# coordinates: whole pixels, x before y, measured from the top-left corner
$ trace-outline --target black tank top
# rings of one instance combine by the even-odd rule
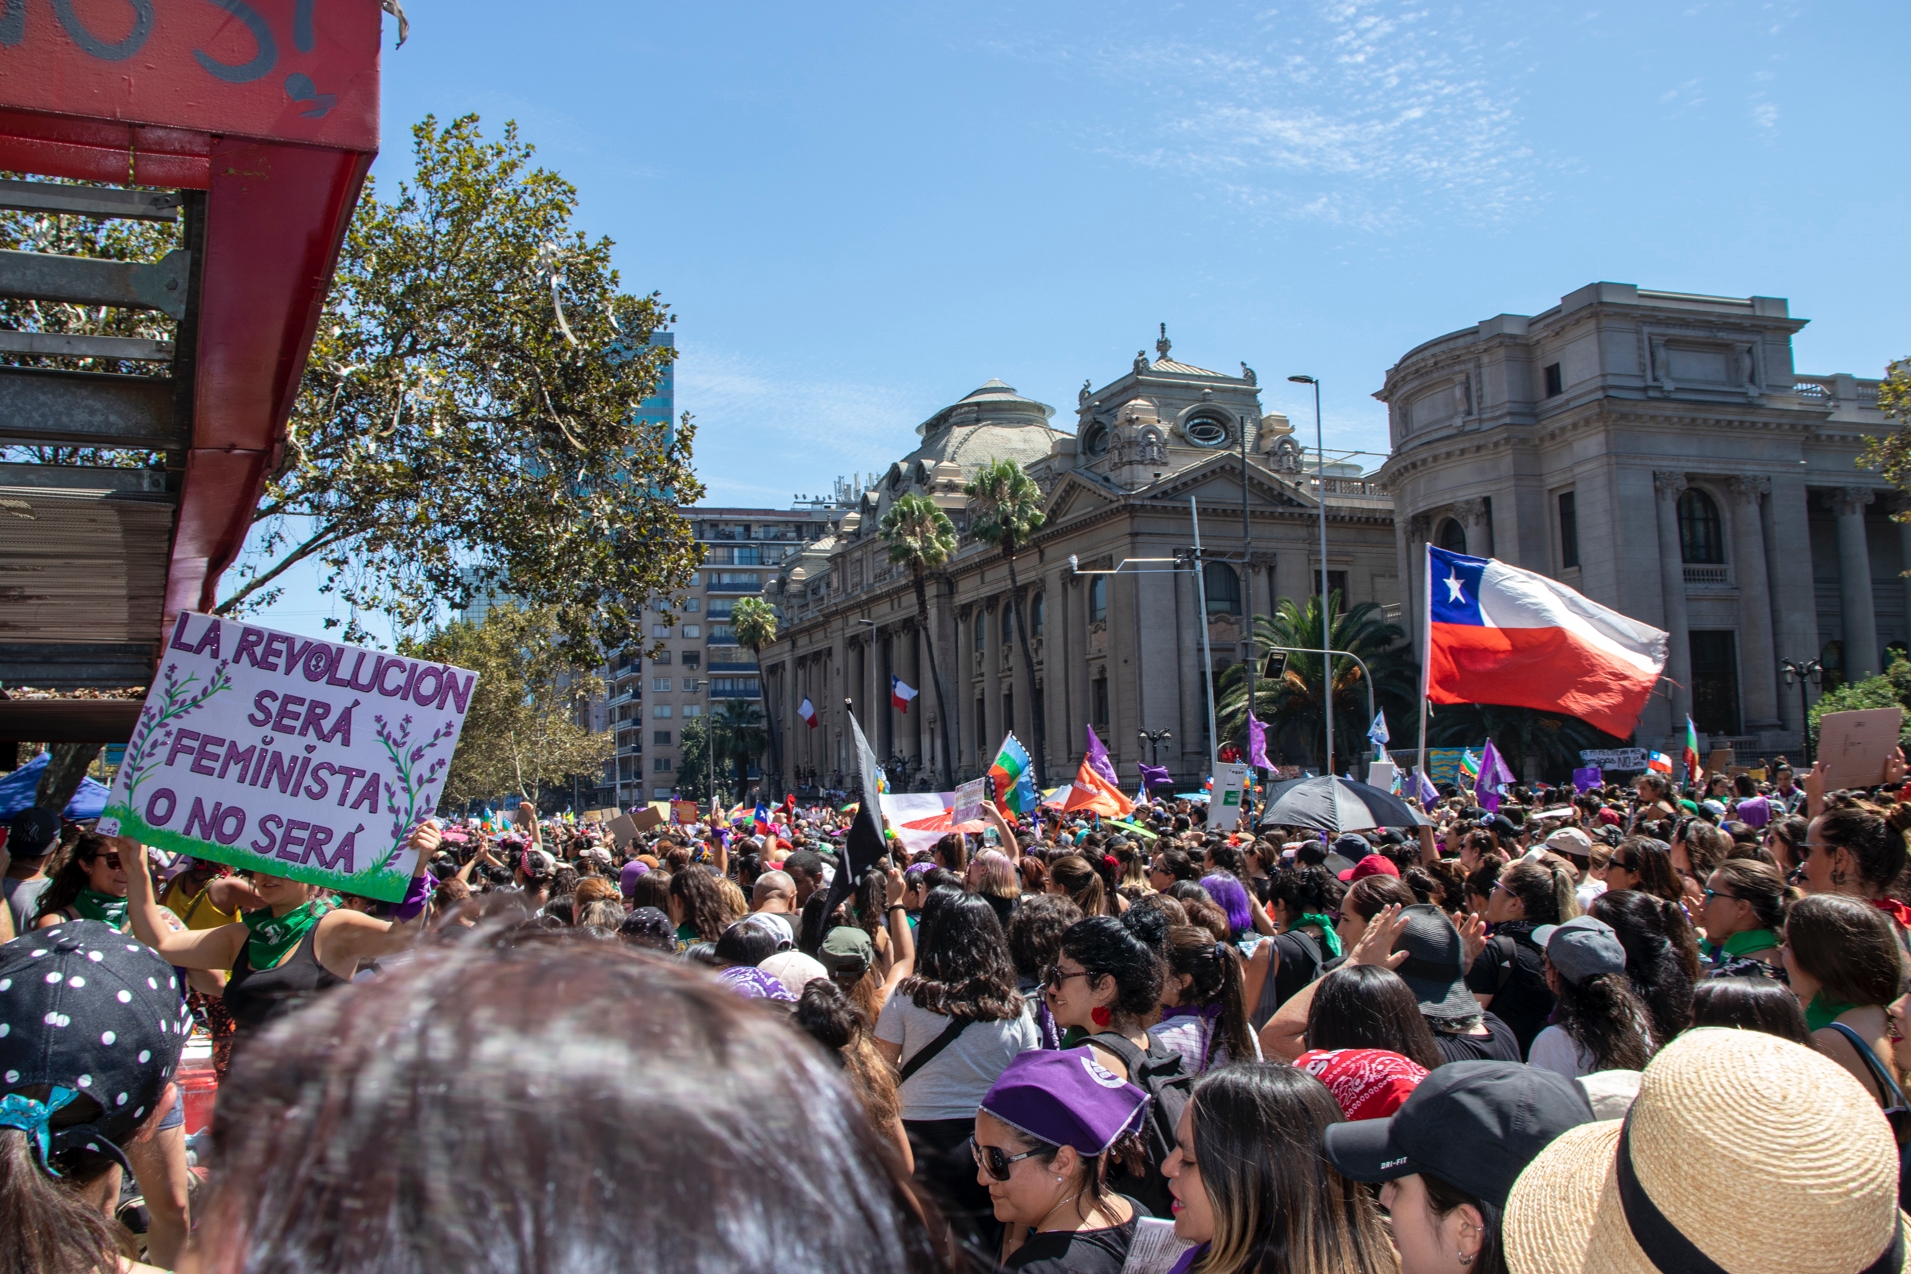
[[[224,1003],[240,1032],[249,1032],[299,1007],[320,992],[345,983],[316,960],[314,942],[317,931],[316,924],[302,938],[291,957],[275,967],[255,970],[250,963],[248,945],[243,943],[224,991]]]

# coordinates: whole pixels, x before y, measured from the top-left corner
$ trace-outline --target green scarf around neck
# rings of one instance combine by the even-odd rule
[[[1708,940],[1702,944],[1708,957],[1721,951],[1726,958],[1735,958],[1763,951],[1776,949],[1780,945],[1777,935],[1769,929],[1758,929],[1729,934],[1722,944],[1713,944]]]
[[[1814,1032],[1828,1027],[1842,1014],[1856,1007],[1853,1003],[1830,1001],[1821,993],[1815,996],[1805,1008],[1805,1017],[1808,1030]]]
[[[252,969],[259,970],[275,967],[287,951],[297,944],[328,910],[324,903],[315,900],[304,904],[282,917],[275,917],[269,908],[244,913],[242,918],[250,933],[247,948],[248,961]]]
[[[1315,913],[1304,913],[1297,918],[1289,928],[1293,929],[1308,925],[1317,925],[1321,929],[1322,945],[1329,959],[1337,958],[1341,955],[1342,947],[1331,918],[1325,914]]]
[[[73,908],[78,917],[106,923],[117,930],[125,930],[128,904],[127,898],[114,896],[87,888],[82,888],[73,903]]]

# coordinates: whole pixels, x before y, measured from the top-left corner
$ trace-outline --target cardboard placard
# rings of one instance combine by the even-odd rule
[[[956,824],[978,821],[982,816],[982,805],[992,786],[987,778],[980,778],[962,784],[958,787],[952,811],[951,823]]]
[[[627,815],[620,815],[606,823],[606,831],[616,848],[621,852],[637,837],[638,828],[634,819]]]
[[[1903,709],[1894,707],[1824,714],[1820,720],[1817,759],[1827,765],[1826,790],[1869,787],[1883,782],[1886,759],[1898,745],[1903,721]]]
[[[1734,750],[1730,748],[1713,748],[1709,754],[1704,767],[1708,775],[1728,773],[1735,763]]]
[[[663,812],[653,807],[647,807],[627,816],[632,820],[636,832],[648,831],[663,825],[667,821]]]
[[[365,649],[331,644],[214,616],[180,613],[112,787],[98,828],[160,848],[387,901],[403,899],[417,856],[405,843],[414,827],[434,812],[476,680],[475,672]]]
[[[1368,785],[1391,792],[1399,772],[1391,760],[1370,762],[1366,780]]]
[[[670,803],[673,820],[678,823],[686,825],[696,823],[699,818],[699,808],[697,803],[693,801],[675,800]]]

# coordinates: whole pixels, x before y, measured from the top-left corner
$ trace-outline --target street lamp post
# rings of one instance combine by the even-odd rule
[[[1787,686],[1798,684],[1801,697],[1801,735],[1804,753],[1804,762],[1808,769],[1812,763],[1809,729],[1809,686],[1822,684],[1823,666],[1820,660],[1814,659],[1802,662],[1786,659],[1781,661],[1782,676]]]
[[[1161,743],[1172,740],[1172,731],[1165,729],[1151,731],[1143,729],[1138,731],[1139,738],[1150,747],[1150,764],[1155,767],[1159,766],[1158,748]]]
[[[1320,563],[1320,590],[1322,614],[1323,649],[1332,649],[1328,582],[1327,533],[1324,442],[1321,413],[1320,386],[1318,378],[1308,375],[1292,375],[1287,378],[1291,382],[1311,385],[1314,389],[1317,441],[1317,493]],[[1323,686],[1325,729],[1325,771],[1330,776],[1335,773],[1333,763],[1334,741],[1332,681],[1332,655],[1324,657]]]

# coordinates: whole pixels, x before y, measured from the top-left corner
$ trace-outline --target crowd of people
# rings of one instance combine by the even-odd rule
[[[1162,798],[1120,822],[983,807],[983,832],[925,837],[885,828],[886,856],[852,869],[854,809],[796,805],[619,835],[561,820],[424,822],[411,834],[419,868],[403,901],[381,902],[166,854],[28,809],[8,829],[0,951],[0,1274],[146,1271],[780,1269],[1025,1270],[1043,1274],[1548,1274],[1567,1271],[1905,1271],[1901,1146],[1911,1139],[1907,858],[1911,797],[1899,765],[1880,789],[1825,792],[1821,771],[1721,778],[1683,790],[1658,773],[1588,791],[1512,786],[1492,812],[1450,787],[1408,828],[1211,830],[1200,804]],[[178,1068],[188,1038],[210,1040],[219,1083],[209,1135],[186,1140]]]

